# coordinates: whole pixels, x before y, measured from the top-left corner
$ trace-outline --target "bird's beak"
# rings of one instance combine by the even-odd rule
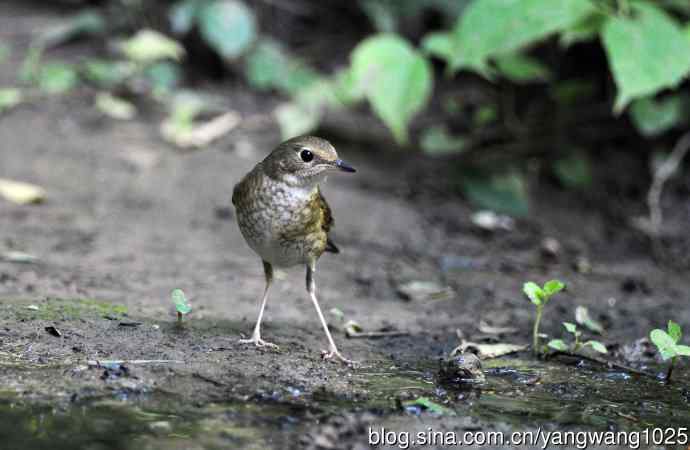
[[[349,172],[352,173],[356,172],[356,170],[348,164],[342,160],[338,158],[335,162],[335,165],[341,170],[345,172]]]

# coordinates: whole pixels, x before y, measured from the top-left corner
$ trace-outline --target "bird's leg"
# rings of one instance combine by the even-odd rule
[[[265,290],[261,302],[258,318],[251,338],[239,340],[239,343],[246,344],[253,344],[258,347],[270,347],[278,350],[278,345],[262,340],[260,331],[263,315],[267,300],[269,289],[271,285],[273,277],[273,272],[271,264],[263,260],[263,264],[266,282]]]
[[[306,279],[307,289],[311,299],[315,307],[321,323],[323,327],[329,343],[329,351],[322,351],[322,355],[323,359],[330,359],[335,358],[348,365],[351,366],[355,365],[355,362],[346,358],[339,352],[328,328],[328,326],[320,308],[316,295],[316,288],[314,279],[315,265],[313,263],[307,266],[307,272]]]

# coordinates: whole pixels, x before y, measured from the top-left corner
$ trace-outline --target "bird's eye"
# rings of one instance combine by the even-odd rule
[[[314,157],[313,153],[310,151],[305,149],[300,152],[300,156],[303,161],[308,163],[312,161]]]

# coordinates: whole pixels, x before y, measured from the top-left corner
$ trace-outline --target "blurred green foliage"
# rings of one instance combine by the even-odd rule
[[[466,103],[449,98],[439,88],[444,84],[469,74],[514,92],[537,85],[548,88],[548,100],[564,111],[600,93],[601,89],[587,73],[562,79],[561,68],[574,45],[584,43],[600,45],[606,58],[609,75],[615,86],[615,99],[609,99],[611,118],[627,113],[642,137],[657,138],[687,123],[688,96],[678,88],[690,72],[690,2],[681,0],[361,0],[354,5],[369,20],[371,29],[349,50],[349,57],[328,73],[318,69],[304,54],[296,55],[287,42],[279,41],[259,18],[259,5],[241,0],[180,0],[159,5],[167,22],[162,26],[115,27],[106,16],[106,10],[86,9],[53,28],[44,31],[34,40],[20,72],[20,80],[50,94],[67,92],[83,83],[96,87],[95,106],[105,114],[117,118],[134,117],[135,106],[119,96],[149,93],[169,107],[168,125],[189,130],[203,108],[180,106],[173,93],[183,82],[185,72],[180,68],[191,43],[200,40],[230,71],[243,77],[253,89],[277,91],[285,100],[273,111],[284,138],[316,130],[329,109],[355,109],[366,103],[400,147],[417,148],[437,158],[469,151],[485,130],[505,129],[514,140],[523,137],[526,126],[506,104],[506,97],[476,100],[468,114]],[[528,186],[520,166],[490,168],[483,176],[464,177],[459,185],[469,199],[480,206],[516,214],[526,214]],[[79,37],[96,37],[107,41],[118,53],[75,63],[43,61],[46,50]],[[581,189],[591,185],[593,174],[585,151],[568,148],[548,166],[565,187]],[[445,115],[437,120],[417,120],[422,114],[437,117],[433,104],[440,103]],[[436,13],[434,25],[428,26],[420,19],[429,9]],[[5,92],[5,109],[14,105],[18,97]],[[144,1],[112,2],[130,9]],[[0,60],[9,56],[9,48],[0,44]],[[463,127],[447,127],[460,121],[467,122]],[[412,33],[407,26],[413,20],[417,25]],[[440,67],[442,73],[435,76],[434,67]]]

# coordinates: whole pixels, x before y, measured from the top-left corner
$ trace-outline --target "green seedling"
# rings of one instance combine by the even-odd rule
[[[690,357],[690,346],[678,344],[682,336],[682,331],[680,325],[670,320],[668,323],[667,331],[660,329],[655,329],[651,331],[650,336],[651,341],[655,344],[664,361],[670,359],[671,361],[664,380],[669,384],[671,380],[671,376],[676,360],[680,356]]]
[[[563,322],[563,324],[566,329],[574,338],[574,342],[570,345],[560,339],[551,340],[548,344],[549,347],[559,351],[570,351],[573,353],[577,353],[583,346],[589,346],[594,350],[600,353],[607,353],[607,349],[605,345],[598,341],[590,340],[583,343],[581,341],[582,332],[578,330],[575,324],[568,322]]]
[[[183,316],[191,312],[192,308],[187,299],[184,293],[181,289],[174,289],[171,294],[171,297],[176,309],[177,313],[178,323],[181,323]]]
[[[438,415],[455,415],[454,411],[433,401],[426,397],[420,397],[414,400],[406,401],[402,402],[402,407],[419,406],[425,410]]]
[[[577,306],[575,312],[575,319],[578,324],[583,326],[591,331],[591,332],[599,334],[603,334],[604,330],[603,326],[598,322],[591,317],[587,308],[583,306]]]
[[[537,356],[539,353],[539,328],[545,305],[547,304],[551,297],[565,288],[565,284],[558,280],[550,280],[542,287],[531,281],[524,284],[523,291],[528,298],[536,307],[536,316],[533,329],[533,351]]]

